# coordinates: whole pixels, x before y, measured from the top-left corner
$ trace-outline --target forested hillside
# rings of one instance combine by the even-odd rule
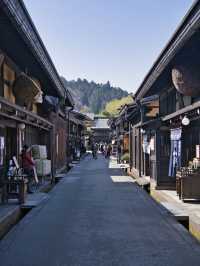
[[[109,116],[114,116],[118,115],[120,109],[123,105],[133,103],[133,98],[129,95],[126,97],[124,97],[120,99],[116,99],[112,100],[106,104],[105,108],[102,113],[103,115],[107,116],[111,117]]]
[[[85,79],[80,79],[69,81],[68,81],[63,77],[62,76],[62,80],[65,86],[70,92],[75,100],[76,105],[76,109],[83,111],[92,112],[96,114],[97,114],[104,110],[107,103],[114,99],[120,99],[127,96],[128,92],[121,89],[122,88],[113,87],[111,86],[109,81],[105,84],[100,84],[93,82],[94,81],[89,82]]]

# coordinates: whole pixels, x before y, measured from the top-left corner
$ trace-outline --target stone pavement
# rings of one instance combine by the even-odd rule
[[[95,161],[89,155],[85,160],[75,166],[49,194],[49,199],[34,209],[17,225],[10,232],[0,243],[0,265],[5,266],[118,266],[185,266],[189,265],[200,266],[200,245],[186,230],[171,217],[165,209],[161,207],[133,182],[131,178],[124,176],[122,170],[115,168],[115,162],[110,163],[101,156]]]
[[[200,201],[198,200],[186,200],[184,201],[180,200],[176,192],[177,191],[167,190],[156,190],[152,189],[151,192],[152,197],[171,212],[173,213],[173,209],[177,210],[182,213],[186,216],[188,216],[189,222],[189,230],[193,236],[194,235],[200,242]]]

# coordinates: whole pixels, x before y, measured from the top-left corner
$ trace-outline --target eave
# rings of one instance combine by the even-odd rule
[[[174,57],[179,50],[184,46],[188,39],[190,39],[194,32],[199,28],[200,24],[200,1],[198,0],[194,2],[194,3],[185,16],[175,32],[172,37],[162,51],[145,77],[143,81],[138,89],[135,94],[136,99],[138,100],[142,98],[148,91],[152,86],[157,79],[161,74],[166,67]]]
[[[73,106],[74,104],[73,100],[68,91],[66,96],[66,91],[58,73],[47,51],[31,18],[22,0],[2,0],[1,3],[3,9],[12,23],[25,42],[27,46],[32,52],[35,57],[48,76],[54,86],[55,90],[57,90],[59,96],[64,97],[68,97],[69,106]]]

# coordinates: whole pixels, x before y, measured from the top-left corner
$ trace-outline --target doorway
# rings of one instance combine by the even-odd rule
[[[17,130],[16,128],[8,127],[6,129],[6,142],[5,140],[6,144],[6,154],[5,158],[6,164],[6,169],[8,166],[9,160],[11,160],[13,156],[19,157],[16,155],[18,155],[17,140]]]

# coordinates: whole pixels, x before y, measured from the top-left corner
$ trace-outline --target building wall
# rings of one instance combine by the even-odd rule
[[[54,169],[58,171],[60,169],[67,166],[67,144],[68,140],[67,129],[67,120],[56,113],[52,112],[50,115],[50,119],[51,121],[54,125],[54,131],[53,136],[51,140],[52,144],[50,145],[53,147],[54,151],[53,162],[54,160]]]

